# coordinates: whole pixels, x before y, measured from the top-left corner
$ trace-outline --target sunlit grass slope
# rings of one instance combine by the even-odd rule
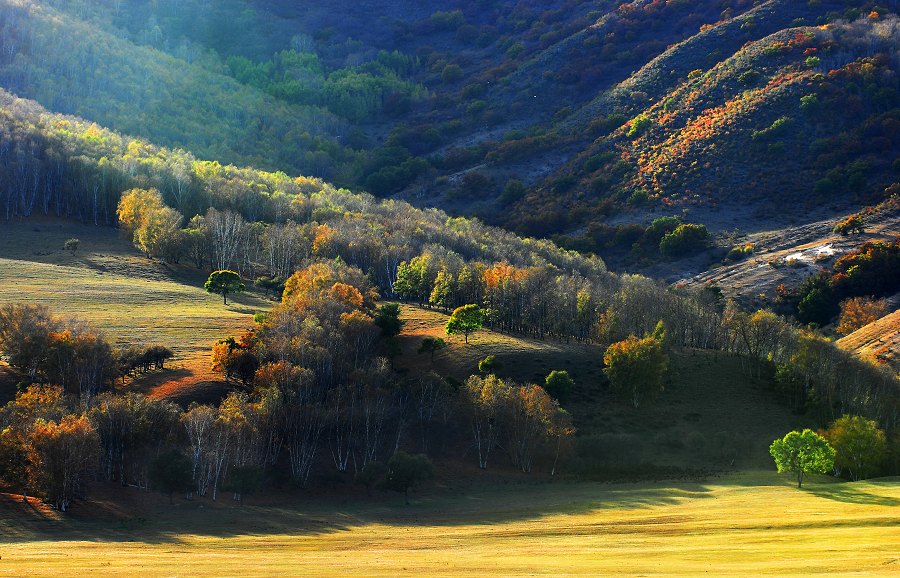
[[[822,479],[811,480],[802,491],[777,474],[752,473],[701,483],[614,485],[580,483],[489,485],[417,497],[409,507],[398,496],[375,502],[353,500],[323,505],[309,498],[298,505],[237,507],[176,501],[176,506],[149,496],[143,507],[118,513],[127,519],[116,521],[58,521],[34,511],[26,516],[0,521],[0,575],[224,576],[317,575],[369,576],[656,575],[726,576],[839,574],[896,575],[900,562],[900,482],[836,483]],[[26,507],[8,500],[3,505],[4,515]]]
[[[221,297],[206,293],[203,288],[204,275],[187,267],[171,268],[142,257],[112,229],[55,223],[37,223],[31,221],[25,224],[0,224],[0,303],[37,303],[49,306],[57,316],[80,318],[100,330],[117,346],[160,344],[170,348],[177,354],[173,365],[180,370],[176,375],[164,374],[165,379],[180,377],[196,380],[217,377],[209,372],[209,351],[214,342],[243,327],[251,327],[253,314],[270,306],[269,302],[251,295],[241,295],[230,298],[227,306],[223,305]],[[73,254],[62,249],[64,240],[72,237],[81,239],[80,248]]]

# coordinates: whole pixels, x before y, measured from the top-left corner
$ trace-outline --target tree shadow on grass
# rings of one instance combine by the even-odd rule
[[[525,483],[506,486],[495,484],[485,489],[430,493],[413,497],[413,505],[404,506],[402,495],[389,493],[370,500],[356,493],[349,497],[329,496],[326,492],[284,494],[283,505],[235,505],[227,493],[220,494],[218,503],[205,498],[189,501],[178,497],[172,506],[166,497],[129,488],[115,489],[107,485],[102,493],[111,498],[76,504],[69,514],[30,512],[26,515],[21,512],[11,520],[2,515],[16,508],[0,505],[0,543],[56,540],[120,543],[175,544],[184,542],[183,536],[229,537],[290,535],[301,536],[323,535],[372,524],[412,527],[488,526],[540,520],[549,516],[598,513],[597,527],[605,527],[602,511],[618,509],[647,509],[712,496],[711,490],[700,483],[679,482],[654,484],[643,487],[561,482],[549,484]],[[635,524],[680,523],[678,516],[668,516],[663,510]],[[628,531],[611,522],[604,532],[617,533]],[[260,497],[261,502],[273,503],[271,497]]]
[[[895,507],[900,506],[900,498],[891,497],[877,494],[866,491],[868,484],[864,485],[857,482],[845,482],[847,483],[833,484],[822,487],[822,486],[806,488],[802,489],[812,495],[818,497],[850,504],[873,505],[891,507]]]

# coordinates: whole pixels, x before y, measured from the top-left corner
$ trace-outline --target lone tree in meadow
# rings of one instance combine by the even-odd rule
[[[76,238],[69,238],[64,242],[63,249],[70,251],[74,256],[80,244],[80,240]]]
[[[574,388],[575,383],[566,370],[552,370],[545,379],[545,391],[557,400],[566,400]]]
[[[211,273],[204,286],[207,292],[222,295],[224,304],[227,305],[227,293],[235,293],[243,291],[245,287],[240,277],[236,272],[228,270],[219,270]]]
[[[418,349],[418,354],[426,353],[430,353],[430,361],[433,362],[435,352],[446,347],[446,343],[443,338],[425,337],[422,341]]]
[[[401,310],[399,304],[393,303],[389,303],[380,307],[376,312],[374,318],[374,324],[380,328],[384,337],[390,339],[400,334],[405,323],[400,317]]]
[[[809,429],[805,429],[801,432],[795,431],[790,432],[782,439],[775,439],[768,450],[775,461],[778,472],[788,472],[797,475],[798,488],[802,487],[803,478],[809,473],[827,473],[834,467],[835,451],[823,437]]]
[[[454,310],[450,317],[445,329],[448,335],[461,334],[465,335],[465,343],[468,343],[468,336],[472,333],[482,328],[484,321],[484,310],[476,304],[467,304]]]

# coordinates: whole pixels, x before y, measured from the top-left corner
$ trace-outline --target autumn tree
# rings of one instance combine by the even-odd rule
[[[463,392],[464,399],[468,406],[473,440],[480,468],[486,469],[491,453],[495,446],[502,427],[503,410],[506,404],[506,400],[511,394],[510,387],[494,375],[489,375],[485,377],[472,376],[467,379]]]
[[[124,193],[119,202],[117,213],[120,226],[131,235],[135,246],[146,254],[148,258],[171,252],[171,246],[180,242],[180,228],[183,218],[180,213],[166,206],[159,191],[155,189],[142,189],[136,188]]]
[[[835,451],[834,465],[837,472],[847,471],[851,479],[855,481],[866,478],[876,471],[883,461],[887,452],[887,446],[885,432],[878,427],[877,422],[858,416],[845,415],[834,421],[824,433],[825,438]]]
[[[445,330],[447,335],[462,334],[465,336],[465,343],[468,343],[468,338],[470,334],[482,328],[484,321],[484,310],[476,304],[469,304],[456,308],[451,315],[446,325]]]
[[[877,320],[886,315],[889,311],[886,299],[874,299],[870,297],[855,297],[844,300],[840,305],[840,313],[837,332],[842,335],[847,335]]]
[[[94,464],[98,454],[99,442],[97,434],[90,421],[84,416],[65,415],[59,422],[38,420],[31,429],[29,443],[29,458],[28,471],[30,480],[47,501],[62,512],[67,511],[72,501],[82,494],[85,475]]]
[[[245,287],[240,277],[236,272],[228,270],[219,270],[211,273],[204,286],[207,292],[222,295],[224,304],[227,305],[227,293],[235,293],[243,291]]]
[[[802,487],[804,477],[812,473],[826,473],[834,467],[835,451],[826,439],[809,429],[805,429],[801,432],[792,430],[781,439],[774,440],[769,449],[770,453],[774,460],[779,473],[786,472],[795,474],[798,484],[798,488]]]
[[[606,350],[603,360],[605,365],[604,372],[609,378],[612,390],[622,397],[630,400],[636,409],[641,402],[651,400],[662,392],[664,385],[663,380],[668,364],[668,357],[663,347],[663,340],[654,334],[641,339],[632,335],[623,341],[611,344]]]

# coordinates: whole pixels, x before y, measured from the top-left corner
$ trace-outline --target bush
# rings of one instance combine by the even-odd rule
[[[631,121],[628,129],[625,135],[629,138],[635,138],[641,136],[653,123],[649,116],[642,114],[636,117]]]
[[[742,85],[746,86],[750,86],[756,83],[762,75],[758,71],[751,69],[739,75],[738,80]]]
[[[545,379],[545,384],[544,388],[547,393],[558,400],[566,400],[574,388],[575,384],[573,380],[569,375],[567,371],[563,371],[553,370]]]
[[[448,64],[443,69],[441,75],[442,84],[451,84],[462,78],[463,74],[461,67],[455,64]]]
[[[679,225],[675,230],[667,234],[660,240],[659,247],[660,253],[668,257],[675,257],[698,251],[703,249],[707,246],[710,236],[708,230],[704,225],[687,223]]]

